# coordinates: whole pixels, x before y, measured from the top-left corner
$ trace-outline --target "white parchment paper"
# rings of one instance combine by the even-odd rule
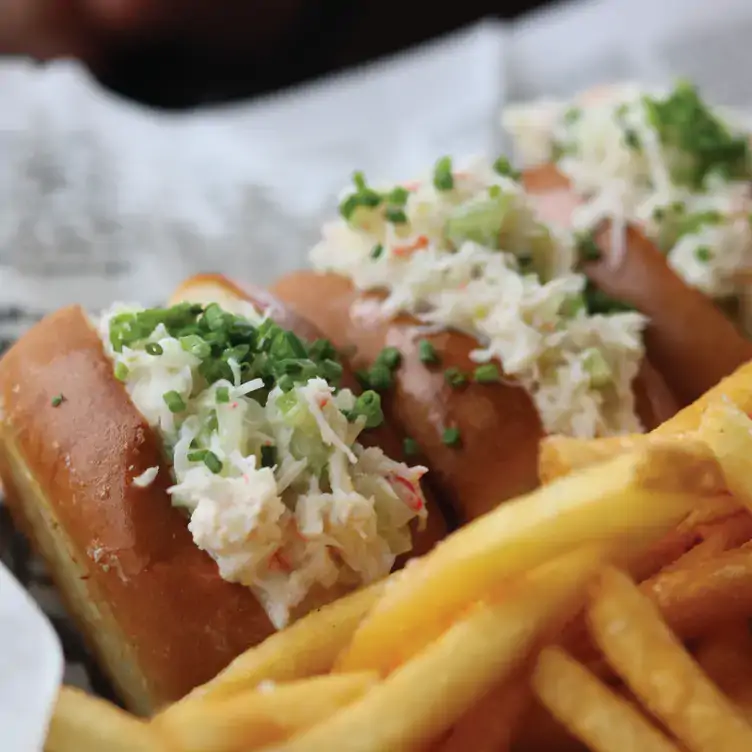
[[[4,565],[0,564],[0,742],[3,752],[31,752],[42,749],[48,721],[63,673],[63,656],[60,642],[50,623],[30,596],[18,583]]]

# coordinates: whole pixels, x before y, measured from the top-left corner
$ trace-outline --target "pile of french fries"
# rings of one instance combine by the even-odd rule
[[[541,450],[541,489],[502,506],[456,532],[430,553],[384,581],[315,612],[239,657],[213,680],[150,719],[140,719],[73,689],[63,687],[49,730],[47,752],[86,750],[152,752],[216,752],[348,750],[354,752],[488,752],[540,750],[747,752],[752,749],[752,533],[752,373],[750,363],[652,434],[590,441],[548,437]]]

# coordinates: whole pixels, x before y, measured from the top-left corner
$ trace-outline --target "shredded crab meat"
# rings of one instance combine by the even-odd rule
[[[199,369],[201,360],[183,348],[161,324],[145,339],[116,353],[110,341],[110,320],[119,313],[143,310],[136,306],[117,305],[103,315],[98,323],[105,347],[115,366],[126,366],[125,386],[136,407],[160,434],[172,461],[174,482],[168,490],[174,505],[186,511],[193,541],[216,561],[221,577],[247,586],[256,594],[275,626],[284,627],[314,587],[328,589],[339,583],[353,586],[386,576],[398,556],[412,548],[410,523],[426,519],[425,501],[419,486],[405,479],[419,478],[424,470],[394,462],[376,448],[363,449],[357,438],[365,426],[365,417],[347,418],[357,399],[348,389],[337,391],[321,378],[310,378],[283,392],[278,386],[266,393],[263,378],[243,380],[239,363],[228,358],[232,381],[203,382]],[[173,414],[163,396],[175,391],[186,408]],[[158,344],[162,354],[156,356],[145,351],[150,342]],[[152,481],[149,469],[133,483]],[[218,400],[219,389],[226,391],[229,401]]]
[[[641,332],[647,320],[635,312],[592,316],[584,310],[576,311],[587,281],[576,269],[577,254],[572,234],[542,225],[533,202],[509,174],[499,174],[486,160],[475,160],[453,174],[453,188],[439,190],[431,177],[412,182],[403,207],[404,221],[391,223],[383,208],[360,208],[350,216],[326,224],[321,242],[311,251],[311,261],[318,270],[333,271],[348,277],[358,289],[384,291],[381,313],[387,317],[403,311],[413,314],[429,329],[452,329],[472,335],[480,343],[472,356],[478,362],[498,361],[506,377],[523,385],[532,396],[546,429],[584,438],[633,432],[642,428],[635,412],[631,384],[644,354]],[[604,362],[600,371],[611,374],[607,384],[597,383],[590,372],[593,349]],[[386,196],[394,195],[395,185],[374,188]]]

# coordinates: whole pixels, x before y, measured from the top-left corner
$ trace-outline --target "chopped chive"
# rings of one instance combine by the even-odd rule
[[[710,249],[706,246],[699,246],[695,251],[695,256],[697,260],[701,262],[706,263],[710,261],[712,257],[712,253]]]
[[[226,322],[226,317],[224,312],[219,305],[215,303],[211,303],[206,308],[203,315],[203,318],[210,331],[218,331],[223,328]]]
[[[392,371],[399,367],[402,357],[400,351],[395,347],[389,346],[382,349],[382,350],[377,357],[376,362],[384,365]]]
[[[63,402],[65,398],[63,394],[58,394],[52,398],[51,403],[52,407],[56,408],[60,406]]]
[[[193,462],[203,462],[208,450],[204,449],[200,449],[188,453],[187,457],[188,461]]]
[[[285,374],[278,379],[276,383],[277,386],[282,392],[287,393],[291,391],[295,385],[294,379],[289,375]]]
[[[393,383],[393,378],[391,369],[381,363],[375,363],[368,371],[367,380],[367,384],[372,390],[383,391],[389,389]]]
[[[366,388],[370,388],[369,378],[369,374],[368,370],[364,369],[360,369],[355,372],[356,378],[360,385]]]
[[[404,454],[408,457],[412,457],[416,456],[419,452],[419,448],[417,442],[413,439],[406,436],[403,440],[403,450]]]
[[[448,155],[439,159],[434,167],[433,184],[438,191],[448,191],[453,189],[454,185],[454,179],[452,171],[452,160]]]
[[[370,253],[370,259],[376,260],[382,256],[384,249],[383,245],[379,243],[375,245],[372,249]]]
[[[394,224],[406,224],[408,221],[405,211],[401,208],[393,206],[388,206],[385,210],[385,218],[390,222]]]
[[[129,373],[129,369],[123,362],[118,362],[115,366],[114,372],[116,379],[122,381],[126,381],[128,377]]]
[[[277,463],[277,446],[270,444],[261,446],[261,466],[268,468],[274,467]]]
[[[593,262],[601,259],[602,253],[596,242],[592,232],[586,232],[578,235],[576,239],[576,245],[580,261],[583,262]]]
[[[449,386],[453,388],[459,388],[467,383],[467,377],[459,368],[453,367],[445,369],[444,375],[444,379]]]
[[[343,368],[341,364],[334,360],[327,359],[322,362],[320,369],[325,380],[331,384],[335,384],[338,383],[342,376]]]
[[[373,428],[377,427],[383,423],[384,418],[379,394],[372,390],[368,390],[359,395],[356,400],[350,417],[355,418],[361,416],[366,417],[366,428]]]
[[[501,195],[502,191],[501,186],[495,184],[488,187],[488,193],[490,198],[498,199]]]
[[[158,356],[162,355],[164,351],[162,347],[159,343],[147,343],[144,348],[146,353],[153,356]]]
[[[216,388],[215,397],[217,403],[229,403],[230,397],[229,388],[225,386]]]
[[[625,130],[624,135],[624,141],[628,148],[637,151],[641,149],[641,143],[637,134],[633,129],[630,128]]]
[[[221,461],[217,456],[217,455],[210,451],[206,451],[203,461],[207,468],[214,474],[218,474],[222,471],[223,465]]]
[[[409,197],[409,192],[405,187],[398,186],[391,191],[387,196],[387,202],[391,205],[402,207],[406,204]]]
[[[424,339],[419,341],[419,359],[425,364],[436,364],[440,361],[438,355],[433,345],[430,341]]]
[[[367,189],[367,186],[364,174],[362,171],[357,171],[352,174],[352,179],[355,186],[358,191],[363,191]]]
[[[182,336],[179,341],[183,350],[203,360],[211,355],[211,346],[201,337],[192,333],[191,335]]]
[[[475,382],[484,384],[499,382],[501,377],[498,367],[493,363],[487,363],[478,366],[474,371],[473,378]]]
[[[163,394],[163,399],[171,413],[179,413],[185,410],[186,406],[185,402],[181,395],[174,389]]]
[[[513,168],[508,158],[504,156],[500,156],[493,164],[493,168],[496,173],[502,176],[509,177],[514,180],[518,180],[520,177],[520,173]]]
[[[653,209],[652,216],[653,220],[657,222],[662,222],[665,218],[665,208],[661,207],[657,207]]]
[[[455,447],[459,446],[461,442],[461,438],[460,433],[458,428],[454,427],[444,429],[442,436],[442,440],[444,444],[451,447]]]

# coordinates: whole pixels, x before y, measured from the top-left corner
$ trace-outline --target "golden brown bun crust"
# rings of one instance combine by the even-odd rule
[[[598,234],[598,243],[606,252],[603,261],[586,265],[585,272],[606,293],[633,306],[651,318],[644,336],[649,359],[662,374],[681,406],[689,405],[739,366],[752,358],[752,345],[706,295],[686,284],[669,266],[664,255],[643,233],[633,227],[627,228],[626,253],[614,264],[611,245],[613,239],[607,223]],[[537,196],[540,211],[545,219],[567,226],[579,201],[565,176],[552,163],[525,171],[522,179],[526,189]]]
[[[196,302],[222,301],[217,300],[218,295],[226,294],[233,298],[248,300],[258,309],[268,310],[271,317],[280,325],[294,331],[301,337],[310,342],[326,336],[319,327],[295,311],[278,297],[267,291],[248,284],[237,283],[219,274],[202,274],[189,278],[175,292],[170,301],[190,300]],[[429,513],[425,529],[413,531],[414,546],[409,556],[417,556],[427,552],[447,534],[448,528],[445,514],[424,482],[424,492]],[[377,428],[365,431],[360,438],[365,446],[380,446],[388,456],[394,459],[405,459],[402,439],[391,420]],[[357,394],[361,389],[347,364],[343,363],[342,386],[352,388]],[[405,562],[402,558],[397,562],[398,566]]]
[[[507,384],[471,384],[454,390],[445,383],[444,370],[454,365],[466,373],[475,367],[468,355],[477,345],[471,338],[450,331],[426,336],[419,333],[414,319],[405,315],[386,322],[379,316],[377,296],[358,294],[346,279],[337,275],[297,272],[282,278],[272,290],[301,314],[310,318],[339,347],[354,346],[358,349],[352,363],[358,368],[371,365],[384,346],[396,346],[402,354],[402,364],[396,373],[394,389],[383,395],[385,410],[391,420],[402,425],[407,433],[416,440],[431,470],[429,475],[463,519],[473,519],[504,501],[537,486],[537,461],[538,443],[543,434],[537,411],[523,388]],[[429,368],[419,360],[418,341],[428,338],[441,358],[441,365]],[[446,446],[442,440],[444,428],[458,427],[462,442],[459,447]]]
[[[212,559],[194,544],[183,515],[171,505],[166,491],[171,479],[162,459],[158,439],[135,408],[121,383],[114,378],[111,363],[104,353],[100,339],[78,307],[70,307],[48,317],[21,339],[0,361],[0,396],[4,411],[3,428],[22,455],[62,527],[58,534],[68,537],[76,559],[88,570],[87,588],[92,599],[105,601],[103,610],[110,610],[145,679],[145,698],[135,686],[120,687],[131,704],[147,710],[179,698],[195,686],[210,679],[242,651],[273,632],[273,626],[249,589],[222,580]],[[89,629],[87,635],[105,661],[110,674],[118,681],[117,655],[106,654],[96,630]],[[153,484],[143,490],[132,485],[132,479],[156,464],[161,468]],[[27,518],[22,499],[8,495],[15,517]],[[61,393],[65,399],[57,408],[51,400]]]
[[[645,334],[646,348],[652,363],[661,371],[682,406],[690,404],[752,357],[752,343],[742,335],[731,320],[724,315],[711,299],[698,290],[690,287],[670,268],[660,250],[636,228],[628,227],[626,244],[627,251],[616,266],[608,265],[605,260],[588,266],[586,273],[605,292],[632,305],[650,318]],[[605,225],[597,237],[598,244],[608,251],[612,242],[610,228]]]

